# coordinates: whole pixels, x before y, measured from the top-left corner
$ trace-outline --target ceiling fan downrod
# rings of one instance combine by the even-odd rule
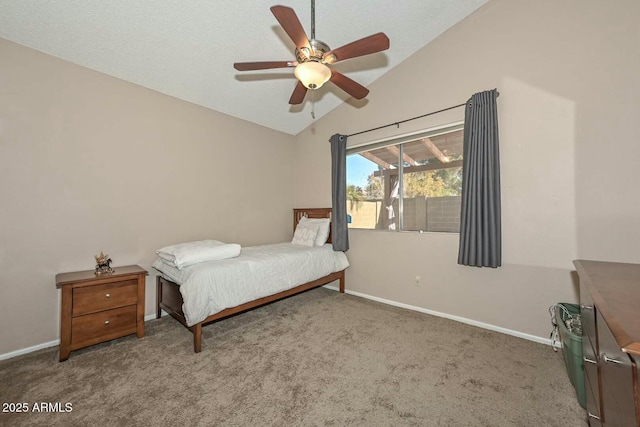
[[[315,38],[315,0],[311,0],[311,39],[314,40]]]
[[[316,0],[311,0],[311,40],[315,40],[316,36]]]

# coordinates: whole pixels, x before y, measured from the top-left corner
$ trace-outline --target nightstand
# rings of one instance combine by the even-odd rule
[[[56,287],[62,289],[60,349],[60,362],[67,360],[71,351],[107,341],[134,333],[140,338],[144,337],[145,279],[149,272],[136,265],[115,268],[113,273],[109,274],[96,275],[93,270],[56,274]]]

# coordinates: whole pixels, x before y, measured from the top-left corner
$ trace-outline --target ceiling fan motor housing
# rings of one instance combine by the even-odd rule
[[[334,63],[336,59],[335,55],[331,54],[325,55],[332,50],[330,48],[326,43],[316,39],[311,39],[309,42],[310,48],[304,47],[300,48],[296,48],[295,53],[297,59],[300,64],[309,60],[328,64]]]

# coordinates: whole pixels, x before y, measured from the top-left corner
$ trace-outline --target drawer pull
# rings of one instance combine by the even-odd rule
[[[108,292],[105,296],[106,298],[110,298],[111,296],[110,292],[109,294]]]
[[[110,323],[109,319],[108,321],[107,319],[104,323],[105,325],[109,325]]]
[[[593,414],[588,411],[588,418],[597,419],[595,420],[600,420],[600,417],[597,416]]]
[[[596,364],[598,363],[594,360],[590,359],[586,357],[583,357],[583,361],[587,363]]]
[[[593,305],[588,305],[580,304],[580,308],[584,310],[593,310]]]
[[[605,354],[603,356],[605,362],[609,363],[618,364],[623,364],[623,362],[614,358],[611,358]]]

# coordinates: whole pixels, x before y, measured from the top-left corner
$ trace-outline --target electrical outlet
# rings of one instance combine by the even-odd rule
[[[422,286],[421,281],[421,276],[417,275],[415,277],[415,286],[420,287]]]

